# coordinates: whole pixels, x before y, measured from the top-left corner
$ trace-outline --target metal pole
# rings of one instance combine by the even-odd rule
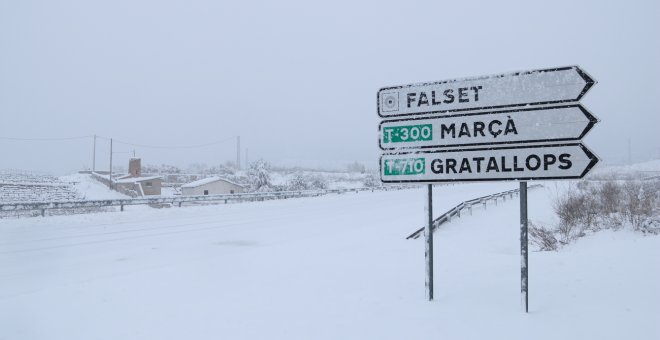
[[[95,168],[96,150],[96,134],[94,134],[93,147],[93,161],[92,172],[95,172]]]
[[[242,169],[241,168],[240,159],[240,136],[237,136],[237,156],[236,165],[238,170]]]
[[[521,292],[522,306],[526,314],[528,311],[528,225],[527,202],[527,182],[520,182],[520,231],[521,253]]]
[[[430,183],[428,186],[428,196],[427,201],[426,208],[428,215],[428,222],[425,228],[426,244],[425,250],[426,270],[426,280],[425,284],[426,292],[426,296],[430,302],[433,300],[433,234],[432,225],[433,221],[432,204],[432,186]]]
[[[112,189],[112,160],[113,152],[112,150],[113,146],[113,142],[111,137],[110,140],[110,160],[109,179],[109,188]]]

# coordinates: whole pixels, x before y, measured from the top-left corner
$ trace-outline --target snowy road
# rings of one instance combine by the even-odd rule
[[[660,334],[660,297],[656,287],[660,286],[660,237],[643,237],[629,232],[609,232],[589,237],[557,253],[531,253],[530,258],[530,315],[520,314],[519,297],[518,200],[510,200],[448,224],[436,233],[436,302],[424,302],[423,240],[407,241],[404,237],[424,224],[424,190],[419,190],[335,195],[316,198],[154,210],[143,207],[130,207],[124,212],[0,221],[0,339],[418,339],[425,338],[462,339],[552,339],[587,338],[610,339],[656,339]],[[517,187],[515,183],[436,187],[434,207],[437,215],[464,200]],[[535,221],[551,221],[550,190],[530,190],[530,217]]]

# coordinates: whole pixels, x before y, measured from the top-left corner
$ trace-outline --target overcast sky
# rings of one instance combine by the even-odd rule
[[[375,1],[367,4],[354,1],[136,1],[20,1],[0,1],[0,168],[19,168],[61,173],[92,165],[92,138],[59,141],[19,141],[6,138],[57,138],[98,135],[136,144],[159,146],[183,146],[225,141],[204,147],[185,149],[158,149],[115,143],[115,162],[123,164],[134,148],[145,164],[219,163],[235,159],[235,136],[240,135],[251,160],[258,158],[307,164],[358,160],[376,169],[378,157],[376,91],[384,86],[559,66],[579,65],[599,82],[581,102],[602,121],[584,140],[606,163],[627,162],[629,137],[632,145],[634,162],[660,157],[660,8],[657,1],[428,1]],[[108,167],[108,141],[99,138],[97,167]]]

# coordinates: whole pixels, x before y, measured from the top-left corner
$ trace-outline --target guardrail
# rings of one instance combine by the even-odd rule
[[[493,200],[496,205],[499,198],[506,200],[506,196],[510,196],[512,199],[514,194],[519,195],[519,189],[510,190],[485,196],[462,202],[432,221],[432,232],[442,224],[451,221],[452,217],[456,216],[460,218],[461,212],[462,210],[467,208],[472,215],[472,206],[482,204],[485,208],[488,201]],[[405,239],[416,239],[424,233],[424,226],[407,237]],[[528,189],[536,188],[543,186],[540,184],[528,185]]]
[[[177,204],[180,208],[182,203],[191,202],[221,202],[225,203],[234,202],[256,201],[293,198],[312,197],[330,194],[340,194],[353,192],[357,193],[363,191],[379,191],[398,190],[412,188],[409,186],[383,186],[385,187],[365,188],[339,189],[305,190],[295,191],[265,192],[245,193],[218,195],[182,196],[143,198],[113,199],[97,200],[60,201],[44,202],[22,202],[0,203],[0,212],[40,210],[41,216],[45,216],[45,211],[51,209],[63,209],[96,208],[118,206],[124,211],[124,206],[135,205],[148,205]]]

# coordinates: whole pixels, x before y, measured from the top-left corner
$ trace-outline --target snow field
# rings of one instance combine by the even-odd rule
[[[0,221],[0,339],[218,339],[501,339],[656,339],[660,334],[659,320],[660,240],[624,231],[606,232],[585,238],[559,252],[530,253],[530,314],[520,313],[519,203],[516,198],[483,208],[475,206],[472,217],[465,210],[462,217],[442,226],[435,234],[435,302],[424,300],[424,239],[406,240],[406,236],[424,224],[425,189],[400,191],[334,195],[312,198],[156,210],[130,206],[123,212]],[[517,187],[517,183],[440,186],[434,188],[434,211],[437,216],[464,200]],[[529,190],[531,220],[552,221],[552,187]]]

